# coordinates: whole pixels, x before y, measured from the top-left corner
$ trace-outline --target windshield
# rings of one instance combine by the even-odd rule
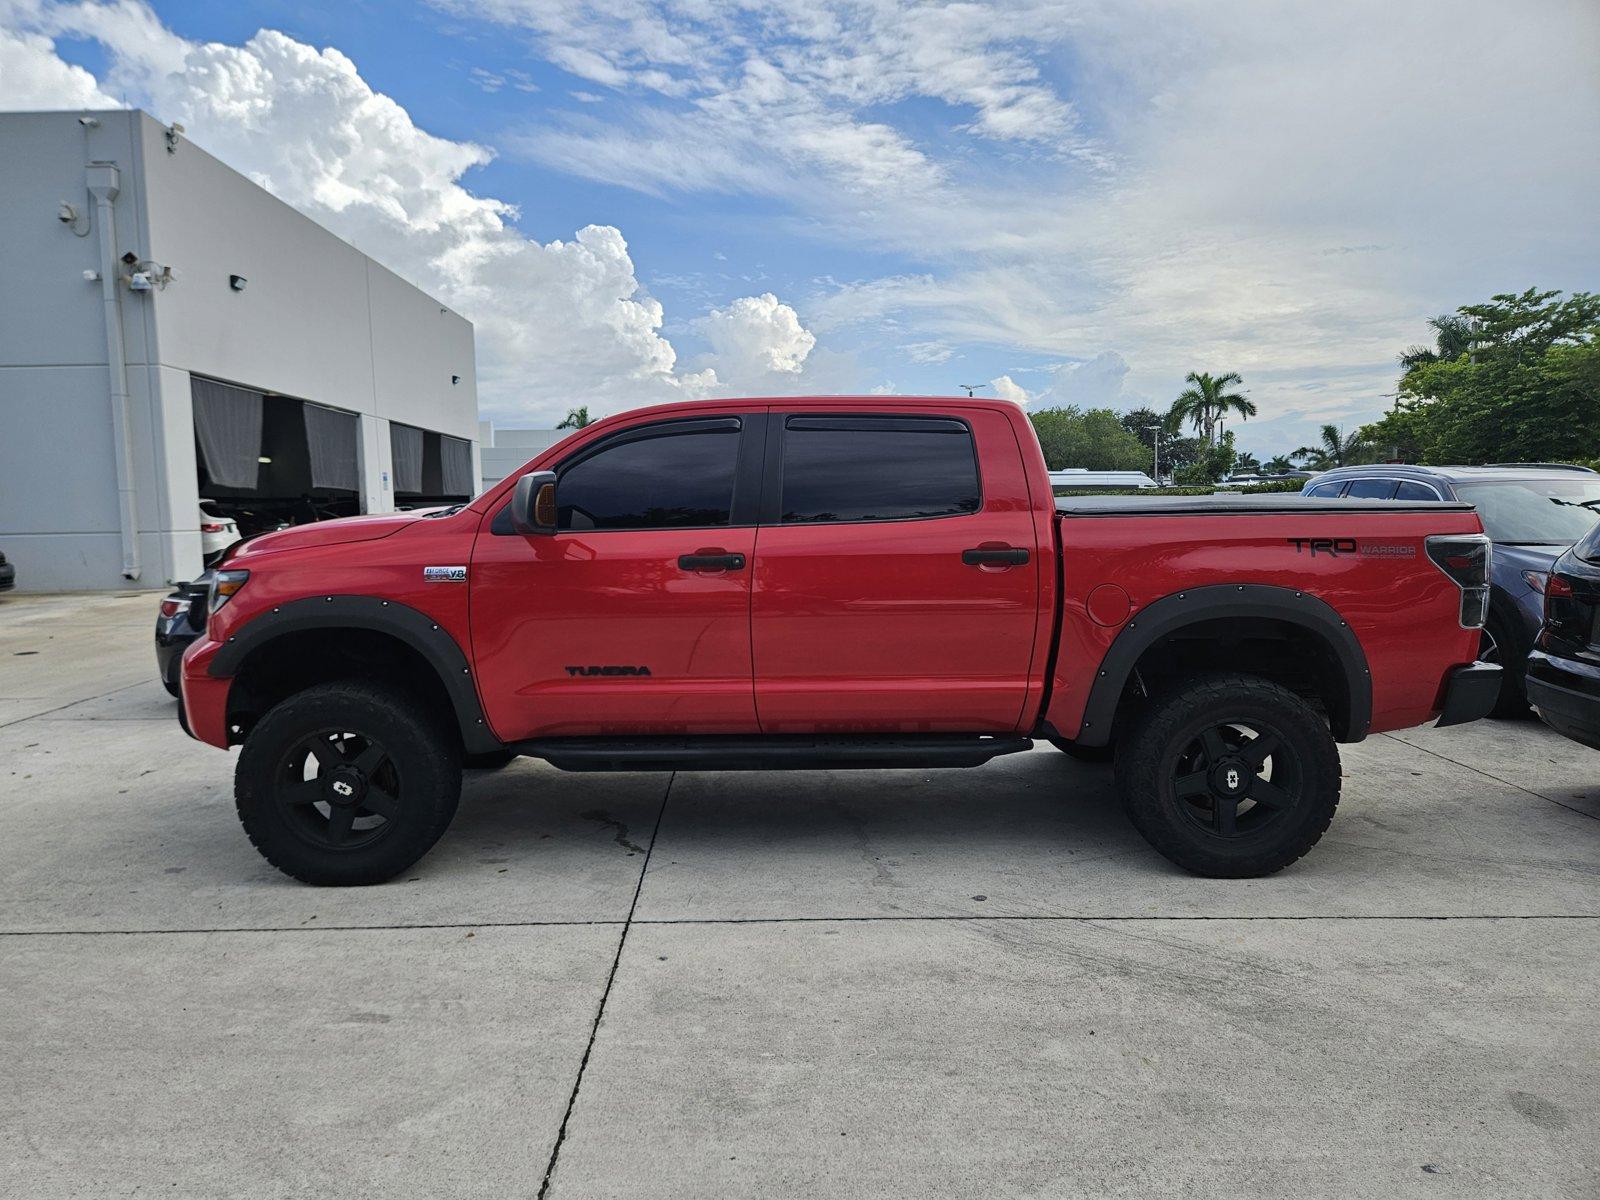
[[[1476,505],[1488,536],[1494,541],[1510,544],[1570,544],[1585,536],[1600,516],[1600,477],[1572,479],[1525,479],[1455,485],[1458,498]]]

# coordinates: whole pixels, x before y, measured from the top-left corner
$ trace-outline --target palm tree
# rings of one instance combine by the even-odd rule
[[[1237,473],[1258,473],[1262,466],[1257,456],[1249,452],[1243,452],[1236,457],[1233,466],[1233,471]]]
[[[1453,361],[1473,348],[1477,341],[1480,331],[1478,322],[1472,317],[1454,314],[1441,314],[1428,321],[1435,334],[1435,346],[1413,345],[1399,356],[1400,365],[1407,371],[1428,363]]]
[[[1209,446],[1215,444],[1215,423],[1232,411],[1243,419],[1256,415],[1257,407],[1243,395],[1226,389],[1243,382],[1237,372],[1228,372],[1214,378],[1208,373],[1189,372],[1184,381],[1191,385],[1173,403],[1169,416],[1179,422],[1190,421]]]
[[[564,419],[555,427],[559,429],[581,429],[592,423],[587,405],[569,409]]]
[[[1290,456],[1279,454],[1268,460],[1265,466],[1266,473],[1273,474],[1284,474],[1293,469],[1294,465]]]
[[[1319,444],[1312,446],[1298,448],[1291,457],[1301,460],[1308,469],[1325,470],[1340,466],[1351,465],[1363,460],[1367,455],[1370,448],[1361,440],[1359,430],[1346,436],[1340,427],[1330,424],[1321,425]]]

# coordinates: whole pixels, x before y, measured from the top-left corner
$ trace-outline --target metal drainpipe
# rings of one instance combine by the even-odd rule
[[[122,575],[128,580],[139,580],[141,569],[136,520],[136,504],[130,416],[130,398],[118,296],[119,268],[112,203],[119,193],[119,173],[115,164],[91,163],[86,170],[88,189],[95,199],[101,262],[100,270],[110,384],[110,398],[116,463],[122,555]]]

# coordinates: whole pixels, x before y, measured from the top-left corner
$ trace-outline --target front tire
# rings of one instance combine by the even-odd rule
[[[287,699],[268,711],[246,738],[236,769],[236,808],[246,832],[260,853],[282,872],[309,884],[343,886],[373,884],[388,880],[413,865],[438,841],[454,816],[461,788],[461,760],[454,734],[408,692],[358,681],[317,685]]]
[[[1218,674],[1185,680],[1154,698],[1122,741],[1116,763],[1119,794],[1131,822],[1162,855],[1193,873],[1216,878],[1244,878],[1272,874],[1302,857],[1329,827],[1340,797],[1339,753],[1323,716],[1284,687],[1256,676]]]

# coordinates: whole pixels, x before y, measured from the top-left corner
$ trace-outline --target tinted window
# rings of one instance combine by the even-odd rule
[[[1340,490],[1343,485],[1342,480],[1325,483],[1317,484],[1305,490],[1302,494],[1309,497],[1334,498],[1338,496]]]
[[[674,433],[623,442],[600,450],[560,473],[557,489],[558,527],[567,530],[671,528],[725,525],[730,521],[739,436],[734,422],[728,428]]]
[[[1414,500],[1437,501],[1441,499],[1440,495],[1428,485],[1407,481],[1401,481],[1395,497],[1400,500]]]
[[[1487,535],[1493,540],[1510,544],[1571,544],[1588,533],[1595,522],[1600,501],[1600,477],[1578,474],[1576,478],[1511,480],[1456,485],[1457,498],[1476,505]]]
[[[1388,499],[1395,495],[1396,481],[1389,479],[1381,479],[1367,478],[1352,481],[1346,494],[1348,498]]]
[[[826,418],[792,417],[786,422],[781,517],[784,522],[901,520],[978,512],[981,504],[977,465],[970,431],[961,421],[900,418]]]

